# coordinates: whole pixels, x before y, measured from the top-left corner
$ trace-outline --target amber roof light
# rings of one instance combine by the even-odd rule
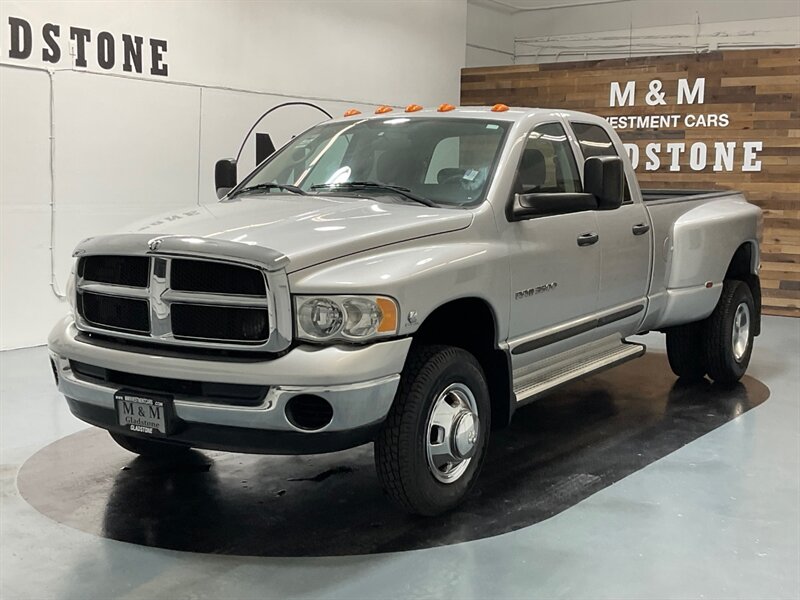
[[[354,108],[353,108],[346,111],[343,116],[348,117],[358,115],[362,112],[358,110]]]
[[[394,109],[390,106],[384,105],[382,105],[375,109],[375,114],[384,114],[392,111]]]
[[[492,112],[504,112],[509,110],[509,108],[507,105],[500,103],[496,103],[491,109]]]
[[[423,110],[423,106],[416,104],[410,104],[405,108],[405,112],[415,112]]]
[[[448,112],[456,109],[456,106],[453,105],[448,103],[443,103],[438,107],[437,111],[440,112]]]

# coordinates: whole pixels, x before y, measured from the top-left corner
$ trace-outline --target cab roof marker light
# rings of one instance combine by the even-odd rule
[[[440,105],[439,106],[437,110],[439,112],[448,112],[456,109],[456,106],[453,105],[448,103],[444,103]]]
[[[405,112],[412,113],[410,112],[415,112],[423,110],[423,106],[416,104],[410,104],[405,108]]]
[[[507,105],[500,103],[496,103],[491,109],[492,112],[504,112],[509,110],[509,108]]]
[[[385,114],[393,111],[393,107],[386,105],[382,105],[375,109],[375,114]]]
[[[361,114],[362,113],[358,109],[352,108],[348,110],[342,115],[345,117],[349,117]]]

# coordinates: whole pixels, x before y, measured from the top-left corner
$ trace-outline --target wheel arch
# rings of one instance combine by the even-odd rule
[[[449,301],[439,306],[428,315],[414,334],[414,345],[444,344],[461,348],[473,354],[482,366],[489,387],[492,410],[492,429],[505,427],[510,421],[513,410],[510,358],[508,352],[500,347],[498,336],[499,326],[496,312],[485,299],[477,297],[465,297]]]

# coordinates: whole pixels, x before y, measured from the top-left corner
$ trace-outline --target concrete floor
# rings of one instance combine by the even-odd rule
[[[0,484],[2,488],[0,512],[0,596],[4,598],[351,598],[398,597],[517,598],[800,598],[800,320],[767,317],[748,374],[769,386],[772,396],[761,405],[545,521],[496,537],[432,549],[376,555],[328,558],[254,558],[186,553],[143,547],[98,537],[56,523],[30,507],[17,491],[16,478],[20,467],[31,455],[52,442],[86,427],[71,416],[52,383],[44,347],[0,353]],[[663,352],[663,336],[653,334],[642,339],[654,353]]]

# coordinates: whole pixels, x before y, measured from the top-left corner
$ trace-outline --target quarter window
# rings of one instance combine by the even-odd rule
[[[572,122],[571,126],[581,147],[582,152],[585,159],[596,156],[619,156],[617,151],[610,138],[604,128],[594,124],[576,122]],[[626,173],[624,185],[624,202],[631,202],[630,188]]]
[[[571,124],[580,145],[584,158],[588,158],[596,156],[619,156],[610,138],[607,133],[602,127],[592,124],[571,122]]]

